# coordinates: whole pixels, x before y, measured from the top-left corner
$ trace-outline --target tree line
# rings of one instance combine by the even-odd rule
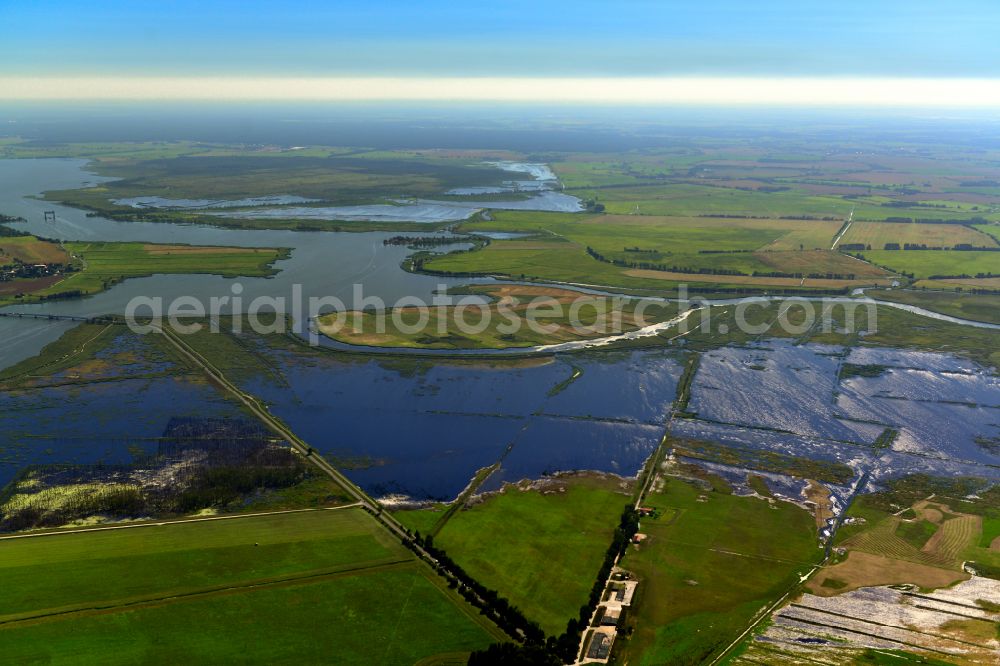
[[[808,274],[777,271],[756,271],[748,273],[732,269],[705,267],[696,268],[648,262],[634,261],[627,261],[616,258],[609,258],[587,245],[586,252],[593,258],[602,262],[625,268],[661,271],[690,275],[707,275],[799,279],[805,278],[851,280],[855,279],[855,274],[823,273],[812,273]]]
[[[611,542],[606,551],[603,563],[589,594],[588,601],[580,609],[578,616],[569,620],[565,631],[560,636],[550,636],[542,642],[535,633],[530,640],[526,637],[523,644],[495,644],[484,650],[473,652],[467,663],[471,666],[496,666],[514,664],[542,665],[569,664],[576,662],[583,633],[589,626],[591,618],[602,598],[606,583],[617,561],[625,552],[632,539],[638,530],[639,516],[632,506],[627,506],[622,513]]]

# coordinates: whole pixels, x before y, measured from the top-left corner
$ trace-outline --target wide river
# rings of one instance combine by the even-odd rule
[[[86,170],[86,159],[0,159],[0,213],[25,218],[27,222],[16,226],[44,237],[78,241],[126,241],[250,247],[286,247],[292,250],[290,257],[277,263],[278,275],[268,278],[226,278],[208,275],[160,275],[126,280],[105,292],[83,299],[10,306],[5,310],[39,314],[89,316],[123,313],[132,298],[158,296],[168,302],[175,297],[192,296],[207,304],[212,297],[232,296],[235,282],[242,284],[244,304],[259,296],[290,299],[295,285],[301,286],[303,298],[333,296],[350,306],[363,305],[355,301],[359,284],[364,298],[378,298],[389,306],[406,296],[429,301],[439,288],[491,280],[453,279],[412,274],[402,270],[399,266],[410,250],[402,246],[382,244],[384,239],[396,234],[388,232],[307,232],[225,229],[206,226],[113,221],[99,217],[89,217],[81,210],[44,201],[37,197],[44,191],[75,188],[100,183],[105,179]],[[74,325],[70,322],[0,318],[0,369],[32,355]],[[950,322],[997,330],[1000,326],[953,318],[911,306],[879,301],[885,305]],[[540,348],[534,351],[567,351],[574,348],[595,346],[593,342],[550,348]],[[410,349],[410,353],[446,354],[455,352]],[[46,211],[55,211],[55,221],[44,221]],[[309,322],[299,321],[295,323],[303,333]],[[522,353],[526,350],[508,350],[497,353]],[[714,301],[721,305],[733,301]]]
[[[302,286],[303,298],[332,296],[352,304],[355,284],[362,284],[364,297],[379,297],[390,305],[406,295],[429,300],[441,285],[468,284],[470,279],[459,280],[410,274],[399,267],[409,250],[404,246],[382,244],[392,233],[352,233],[243,230],[160,223],[120,222],[89,216],[81,210],[48,202],[35,197],[47,190],[74,188],[103,181],[84,169],[85,159],[0,159],[0,213],[25,218],[27,222],[16,227],[44,237],[78,241],[126,241],[250,247],[288,247],[292,256],[275,264],[279,272],[275,277],[230,279],[208,275],[161,275],[127,280],[102,293],[83,299],[10,306],[7,310],[58,315],[92,316],[124,312],[128,301],[137,296],[160,296],[167,302],[177,296],[194,296],[207,304],[209,298],[231,296],[234,282],[242,283],[244,303],[258,296],[291,298],[293,284]],[[36,354],[44,345],[58,338],[72,323],[0,318],[0,368]],[[56,222],[44,222],[44,211],[55,211]]]
[[[996,458],[976,443],[996,439],[1000,389],[994,374],[962,359],[910,351],[860,347],[851,351],[851,361],[889,367],[887,377],[842,379],[830,348],[779,343],[716,350],[705,356],[692,388],[691,404],[702,417],[670,421],[668,414],[684,369],[683,359],[671,348],[578,356],[557,354],[553,362],[501,368],[436,364],[424,373],[410,373],[370,360],[334,355],[306,359],[280,350],[263,351],[282,370],[280,381],[268,375],[240,379],[243,389],[261,397],[278,416],[373,495],[452,500],[481,468],[503,462],[483,489],[496,491],[502,483],[567,470],[596,470],[632,476],[659,443],[668,424],[682,437],[841,462],[875,477],[906,472],[997,476]],[[364,295],[392,303],[407,295],[430,299],[438,288],[471,282],[411,274],[399,268],[409,249],[381,242],[393,234],[232,230],[198,226],[110,221],[35,198],[40,192],[100,182],[79,159],[0,160],[0,213],[25,217],[22,228],[42,236],[79,241],[125,241],[292,248],[275,277],[230,279],[201,275],[162,275],[128,280],[88,299],[10,306],[9,310],[44,314],[90,316],[123,312],[132,297],[229,296],[235,283],[242,283],[245,302],[257,296],[288,297],[299,284],[305,297],[333,295],[352,305],[355,284],[364,284]],[[203,384],[137,378],[89,385],[87,392],[71,385],[0,395],[0,488],[27,464],[129,462],[131,441],[151,447],[172,417],[238,418],[236,408]],[[0,317],[0,368],[31,356],[74,324],[65,322]],[[900,431],[892,451],[868,451],[867,447],[887,426]],[[885,304],[939,319],[988,328],[1000,327],[946,317],[907,306]],[[594,341],[538,349],[550,353],[595,345]],[[850,493],[850,484],[832,491],[841,499]],[[55,222],[43,221],[47,210],[56,212]],[[885,395],[890,386],[900,386],[899,394]],[[142,347],[141,339],[132,335],[129,344]]]

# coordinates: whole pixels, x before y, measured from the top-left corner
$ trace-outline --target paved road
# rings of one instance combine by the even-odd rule
[[[298,437],[283,423],[269,413],[268,409],[255,397],[243,391],[226,378],[224,374],[170,329],[162,327],[158,329],[171,344],[188,360],[201,369],[212,379],[241,402],[260,420],[273,431],[288,441],[290,445],[305,456],[318,467],[341,485],[352,498],[367,508],[377,510],[377,504],[342,474],[315,452],[311,447]]]
[[[842,232],[835,238],[832,245],[830,249],[834,251],[841,240],[846,234],[852,225],[853,223],[853,216],[855,210],[853,206],[852,209],[847,220]]]
[[[7,312],[0,312],[0,317],[22,319],[30,319],[54,321],[91,322],[103,322],[109,320],[111,317],[91,317],[68,315],[60,315],[35,313]]]
[[[279,419],[270,414],[267,407],[253,395],[245,392],[227,379],[223,373],[173,331],[168,328],[156,327],[182,356],[201,369],[223,389],[231,394],[247,407],[251,413],[303,455],[342,487],[360,507],[369,510],[375,519],[401,541],[410,545],[421,558],[433,565],[437,565],[438,561],[417,544],[412,541],[404,526],[390,514],[382,510],[381,506],[320,455]]]

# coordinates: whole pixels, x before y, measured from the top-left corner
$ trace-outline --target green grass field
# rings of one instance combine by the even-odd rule
[[[872,250],[861,253],[867,260],[895,271],[914,275],[918,279],[939,276],[975,275],[983,273],[1000,274],[1000,252],[986,251],[913,250],[905,251]]]
[[[531,213],[506,211],[496,213],[494,221],[463,224],[463,229],[485,228],[563,238],[584,246],[590,246],[609,258],[640,260],[689,268],[705,266],[749,272],[753,270],[775,270],[755,254],[698,254],[704,251],[732,251],[828,249],[841,225],[842,221],[813,221],[766,219],[735,219],[700,217],[675,217],[644,215],[585,215],[561,213]],[[634,248],[644,251],[642,256],[634,252],[627,252],[625,248]]]
[[[260,277],[275,274],[274,262],[288,256],[288,249],[219,247],[136,243],[98,242],[66,242],[64,251],[59,245],[28,236],[24,237],[0,237],[0,266],[4,265],[6,257],[16,257],[27,263],[61,263],[74,266],[75,272],[64,273],[61,278],[46,278],[44,282],[25,280],[8,281],[0,295],[0,305],[40,298],[55,298],[95,294],[125,279],[160,274],[212,274],[227,277]]]
[[[435,545],[445,550],[454,561],[487,587],[496,590],[521,609],[528,618],[539,623],[548,634],[562,634],[570,617],[575,617],[584,603],[595,580],[619,517],[630,497],[619,487],[620,479],[595,477],[569,477],[557,480],[543,492],[509,487],[504,493],[491,496],[484,502],[454,514],[435,538]]]
[[[846,219],[853,209],[856,221],[882,221],[888,218],[982,220],[996,221],[1000,216],[988,203],[996,195],[994,165],[987,159],[970,161],[962,148],[936,144],[924,155],[898,156],[899,143],[867,142],[850,155],[842,143],[831,143],[827,137],[807,136],[778,150],[751,137],[694,139],[690,145],[614,153],[547,153],[545,159],[559,176],[568,193],[600,203],[610,213],[666,216],[684,218],[706,215],[765,218],[808,217],[823,227]],[[345,204],[382,200],[388,196],[415,197],[440,196],[452,187],[498,184],[513,177],[483,163],[500,159],[525,159],[524,155],[502,150],[369,150],[345,147],[315,146],[289,149],[180,142],[45,144],[13,138],[0,142],[0,155],[7,157],[87,157],[99,172],[120,179],[96,187],[48,193],[49,198],[128,219],[168,220],[248,227],[323,227],[315,222],[279,220],[241,220],[211,217],[180,211],[138,211],[110,203],[113,198],[158,195],[189,198],[238,198],[271,194],[294,194]],[[371,228],[363,223],[340,225],[326,223],[326,228]]]
[[[707,214],[780,218],[791,216],[846,219],[853,208],[856,220],[882,221],[895,217],[969,220],[975,216],[984,216],[983,212],[952,202],[947,207],[930,209],[914,208],[895,208],[882,205],[894,199],[887,197],[871,197],[848,200],[836,194],[815,193],[795,186],[783,191],[749,191],[730,186],[725,181],[714,185],[703,185],[699,183],[677,183],[605,186],[600,189],[574,188],[566,191],[585,199],[595,199],[605,205],[607,213],[674,216],[680,217]],[[987,219],[995,219],[997,215],[986,213]]]
[[[9,663],[175,664],[179,662],[200,663],[319,663],[411,665],[425,658],[448,656],[448,663],[463,663],[469,651],[483,648],[496,640],[468,615],[457,609],[447,594],[413,565],[359,575],[347,575],[298,584],[268,587],[241,594],[223,594],[157,606],[153,605],[113,614],[98,614],[30,625],[16,629],[0,629],[0,649]]]
[[[37,355],[0,370],[0,383],[6,384],[13,381],[23,380],[29,376],[55,373],[90,359],[114,339],[118,332],[115,327],[96,324],[81,324],[65,332],[56,340],[43,348]]]
[[[991,236],[1000,243],[1000,223],[991,223],[993,224],[975,225],[975,229]]]
[[[332,571],[408,560],[409,555],[360,510],[346,509],[174,524],[168,526],[86,532],[64,536],[0,540],[0,562],[6,583],[0,593],[0,607],[6,617],[83,604],[107,603],[151,596],[164,596],[235,584],[247,580],[266,580],[315,571]]]
[[[637,602],[628,614],[635,633],[616,650],[616,663],[693,665],[703,663],[737,637],[762,607],[778,598],[821,558],[813,515],[791,504],[779,501],[773,505],[759,499],[703,491],[683,481],[671,479],[659,491],[650,494],[644,504],[666,511],[659,520],[643,519],[639,529],[649,537],[637,547],[632,545],[620,565],[638,575]]]
[[[435,506],[427,508],[414,510],[410,509],[394,512],[397,519],[407,528],[415,533],[418,532],[422,535],[430,534],[435,525],[441,518],[445,512],[447,507],[443,506]]]
[[[868,292],[874,298],[912,305],[951,316],[989,323],[1000,324],[1000,295],[985,295],[949,292],[909,290],[898,290]]]
[[[285,194],[314,198],[331,203],[351,204],[383,200],[387,197],[439,197],[451,188],[496,185],[512,178],[512,174],[482,163],[495,155],[487,152],[478,157],[414,151],[363,151],[329,147],[315,147],[305,150],[257,150],[228,146],[207,146],[181,143],[160,147],[138,144],[130,151],[127,144],[56,146],[52,150],[95,158],[91,165],[99,174],[121,178],[95,187],[48,192],[46,197],[101,212],[141,216],[145,219],[181,219],[198,216],[180,211],[144,211],[112,203],[117,199],[141,196],[195,199],[230,199]],[[207,224],[220,218],[201,217]],[[24,152],[25,146],[12,148]]]
[[[573,189],[570,193],[586,198],[595,198],[605,205],[608,212],[615,214],[630,214],[637,211],[643,215],[689,216],[703,214],[756,215],[774,217],[793,215],[846,218],[850,213],[853,204],[838,197],[814,195],[801,191],[763,192],[689,183],[668,183],[661,185],[642,185],[594,189],[585,188]]]
[[[240,248],[161,245],[138,243],[70,242],[65,246],[83,265],[83,269],[40,293],[45,296],[78,291],[84,294],[95,293],[127,278],[147,276],[160,273],[173,274],[213,274],[228,277],[245,277],[266,276],[274,273],[272,264],[287,254],[286,250],[263,248]]]
[[[536,242],[494,242],[480,251],[451,254],[425,261],[424,267],[431,270],[457,273],[500,274],[517,279],[529,278],[589,285],[613,286],[625,288],[654,290],[667,288],[669,284],[662,281],[628,276],[618,267],[597,261],[587,255],[584,247],[574,243],[547,240]]]
[[[714,205],[730,207],[733,212],[755,210],[766,204],[776,211],[842,211],[844,216],[854,205],[865,219],[883,219],[888,216],[932,217],[960,211],[984,214],[989,207],[981,205],[984,196],[995,196],[994,164],[990,159],[971,161],[962,148],[936,145],[932,155],[899,155],[900,142],[883,143],[867,141],[853,153],[841,146],[825,151],[827,139],[803,137],[780,147],[765,145],[748,138],[700,141],[661,149],[649,149],[623,154],[569,154],[552,166],[567,188],[595,193],[604,203],[628,199],[658,202],[673,200],[681,207],[697,188],[706,191],[700,198],[716,198]],[[901,195],[920,192],[920,202],[899,200],[900,207],[880,205]]]
[[[8,660],[102,663],[171,662],[190,657],[202,662],[236,654],[251,662],[273,663],[274,659],[366,663],[377,648],[380,663],[405,664],[436,654],[469,651],[489,644],[499,636],[456,598],[419,562],[360,509],[292,513],[6,540],[0,540],[0,570],[5,582],[0,594],[0,650]]]
[[[479,251],[455,253],[426,260],[422,268],[457,273],[498,273],[514,277],[640,289],[668,289],[680,282],[729,288],[803,287],[842,288],[855,284],[870,284],[886,278],[886,271],[828,249],[843,222],[769,219],[737,219],[627,215],[588,215],[557,213],[528,213],[507,211],[496,213],[493,221],[465,223],[461,228],[466,231],[493,230],[531,234],[529,239],[495,241]],[[803,282],[794,275],[820,275]],[[605,259],[600,261],[589,253],[587,247]]]
[[[104,142],[82,143],[38,143],[16,138],[0,140],[0,155],[6,158],[51,158],[55,157],[94,158],[110,161],[129,159],[165,159],[212,150],[208,145],[185,141],[171,142]]]

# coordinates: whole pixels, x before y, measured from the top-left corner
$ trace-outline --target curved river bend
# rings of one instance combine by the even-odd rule
[[[495,282],[489,278],[446,278],[408,273],[399,267],[410,251],[406,247],[382,244],[392,232],[306,232],[232,229],[164,223],[120,222],[85,215],[84,211],[35,198],[46,190],[80,188],[109,180],[86,171],[83,159],[0,159],[0,213],[26,218],[18,227],[40,236],[78,241],[127,241],[251,247],[286,247],[292,250],[290,258],[277,262],[278,275],[268,278],[225,278],[209,275],[161,275],[127,280],[104,292],[84,299],[8,306],[7,311],[52,315],[92,316],[124,312],[128,302],[136,296],[161,296],[165,302],[180,296],[193,296],[206,303],[213,297],[231,296],[234,283],[242,284],[244,303],[256,297],[290,298],[293,285],[301,285],[303,298],[333,296],[352,307],[362,306],[356,300],[355,284],[363,285],[362,296],[391,304],[406,296],[430,300],[438,289],[464,284]],[[618,336],[534,347],[496,350],[442,350],[356,346],[323,339],[325,346],[358,352],[397,353],[430,356],[549,354],[605,346],[618,341],[654,335],[672,327],[690,313],[684,313],[678,318]],[[0,335],[5,342],[0,350],[0,368],[36,354],[74,324],[67,322],[0,318]],[[956,318],[902,303],[834,296],[828,302],[871,302],[942,321],[981,328],[1000,330],[998,325]],[[597,286],[557,285],[574,287],[594,295],[620,295]],[[705,302],[718,306],[735,304],[743,299],[719,299]],[[297,333],[307,335],[309,322],[297,321]],[[55,211],[56,222],[44,222],[44,211]],[[455,246],[442,246],[443,252],[462,245],[458,238]],[[780,300],[774,297],[757,297],[757,301]]]

